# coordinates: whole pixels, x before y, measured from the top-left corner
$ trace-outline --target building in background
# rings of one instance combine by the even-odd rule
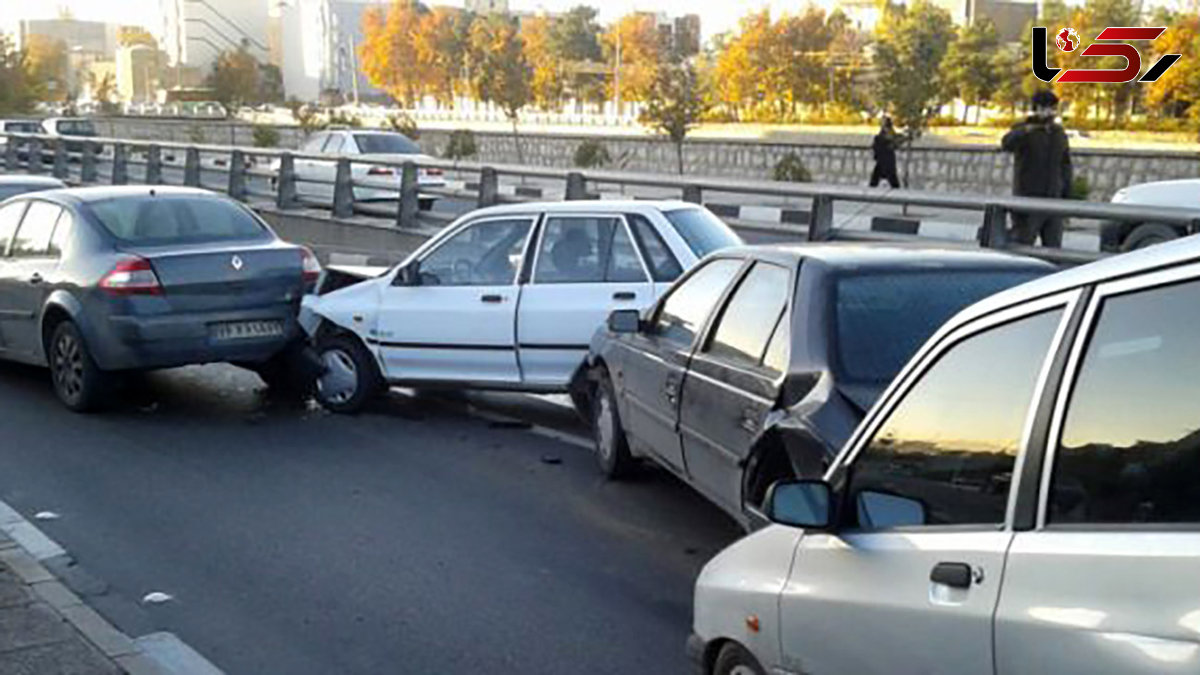
[[[157,99],[157,92],[161,83],[161,76],[165,65],[165,54],[154,47],[143,44],[118,46],[115,63],[116,92],[119,99],[126,103],[151,103]]]
[[[389,0],[280,0],[271,7],[271,45],[275,61],[280,67],[287,96],[307,100],[329,97],[352,100],[356,97],[372,97],[382,93],[371,86],[358,67],[358,47],[363,43],[362,19],[365,12],[372,7],[384,9],[390,4]]]
[[[116,26],[101,22],[76,20],[71,18],[60,18],[56,19],[24,20],[19,22],[18,44],[24,46],[31,35],[39,35],[51,40],[61,40],[69,51],[75,51],[94,55],[99,58],[111,57],[116,43]]]
[[[688,14],[673,18],[664,12],[641,11],[635,13],[640,16],[646,16],[653,20],[663,47],[680,56],[687,57],[693,56],[699,53],[701,40],[701,21],[698,14]]]
[[[195,69],[207,75],[219,53],[244,46],[252,56],[264,63],[280,64],[271,60],[271,50],[268,44],[270,6],[283,0],[160,0],[163,25],[163,47],[172,68],[176,68],[176,77],[182,81],[184,70]]]

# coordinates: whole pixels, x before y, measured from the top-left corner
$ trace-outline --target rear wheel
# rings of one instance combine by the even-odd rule
[[[77,326],[69,320],[64,320],[55,327],[48,344],[47,355],[55,392],[62,403],[68,408],[76,412],[85,412],[97,410],[111,383],[111,376],[96,365]]]
[[[315,393],[319,403],[331,411],[341,413],[357,413],[375,396],[384,389],[384,381],[372,356],[360,340],[344,335],[339,335],[322,340],[318,345],[317,350],[323,371],[316,380]]]
[[[1135,228],[1124,241],[1121,247],[1123,251],[1131,251],[1166,242],[1180,237],[1179,232],[1171,226],[1163,223],[1143,223]]]
[[[731,642],[722,647],[717,657],[712,671],[713,675],[765,675],[764,670],[752,654],[739,644]]]
[[[592,399],[592,428],[596,451],[597,462],[602,472],[610,479],[617,479],[629,474],[633,467],[634,463],[618,412],[614,390],[607,371],[601,370],[598,384]]]

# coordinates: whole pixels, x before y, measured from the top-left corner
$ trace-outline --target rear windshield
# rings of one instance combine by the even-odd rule
[[[706,209],[696,208],[689,208],[663,212],[665,216],[691,249],[698,257],[702,257],[716,250],[732,246],[737,246],[743,243],[737,235],[722,221]]]
[[[399,134],[354,134],[354,138],[361,153],[368,154],[420,154],[421,150],[415,143],[404,136]]]
[[[92,202],[90,208],[105,229],[115,237],[127,243],[153,245],[258,239],[268,236],[267,231],[246,208],[222,198],[198,197],[148,196],[122,197]]]
[[[840,378],[850,384],[885,384],[890,382],[927,339],[944,323],[959,311],[981,299],[1000,291],[1044,275],[1046,271],[1031,269],[1027,270],[938,270],[847,275],[837,280],[835,305],[837,345],[837,366]]]
[[[92,122],[88,120],[59,120],[56,126],[58,134],[69,135],[78,135],[91,136],[96,134],[95,128]]]
[[[4,131],[15,133],[40,133],[42,129],[40,124],[36,122],[24,121],[18,121],[14,122],[5,122],[3,126]]]

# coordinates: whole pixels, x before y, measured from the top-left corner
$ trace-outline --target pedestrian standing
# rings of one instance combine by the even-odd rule
[[[1002,150],[1013,153],[1013,192],[1014,196],[1061,198],[1069,197],[1072,183],[1072,169],[1068,139],[1065,130],[1056,119],[1058,99],[1052,91],[1044,90],[1035,93],[1031,100],[1033,112],[1027,119],[1015,125],[1003,138],[1001,144]],[[1034,245],[1039,237],[1045,247],[1061,248],[1063,235],[1063,223],[1062,218],[1038,214],[1012,213],[1013,226],[1009,233],[1010,239],[1024,245]]]
[[[898,143],[898,136],[895,131],[891,118],[886,115],[882,121],[881,128],[878,134],[874,137],[873,150],[875,165],[870,180],[870,187],[877,187],[881,180],[886,180],[893,189],[901,187],[897,174],[896,151]]]

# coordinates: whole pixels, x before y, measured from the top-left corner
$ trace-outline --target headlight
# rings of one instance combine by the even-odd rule
[[[1126,201],[1128,197],[1128,193],[1127,189],[1120,189],[1112,196],[1111,201],[1113,203],[1121,203]]]

